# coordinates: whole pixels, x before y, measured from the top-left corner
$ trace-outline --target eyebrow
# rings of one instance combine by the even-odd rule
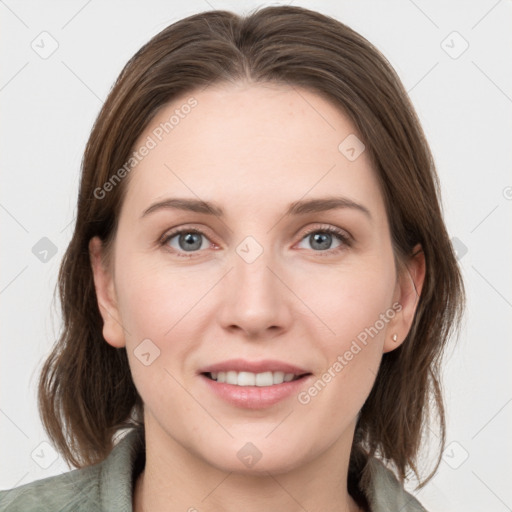
[[[370,219],[372,218],[371,214],[368,208],[346,197],[327,197],[307,200],[299,200],[290,204],[284,215],[302,215],[311,213],[315,213],[345,208],[354,209],[363,213]],[[222,208],[214,203],[196,199],[176,198],[169,198],[153,204],[144,211],[141,218],[159,210],[174,209],[188,211],[221,217],[224,215]]]

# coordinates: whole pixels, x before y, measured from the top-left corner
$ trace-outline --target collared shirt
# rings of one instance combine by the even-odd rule
[[[97,464],[33,482],[10,490],[0,491],[0,512],[132,512],[134,480],[142,470],[145,457],[143,434],[141,430],[132,430],[118,442],[105,460]],[[361,489],[369,504],[369,512],[426,512],[419,502],[411,495],[404,490],[392,472],[377,459],[373,457],[370,461],[371,469],[369,483],[366,487]]]

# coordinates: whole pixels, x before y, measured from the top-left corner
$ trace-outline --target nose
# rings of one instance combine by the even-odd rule
[[[224,280],[222,293],[223,297],[218,315],[219,320],[223,328],[229,331],[242,333],[245,337],[253,339],[271,338],[289,329],[292,321],[291,306],[291,293],[283,283],[284,279],[279,275],[280,271],[276,261],[270,257],[270,251],[264,251],[256,260],[249,263],[237,253],[233,254],[233,267]]]

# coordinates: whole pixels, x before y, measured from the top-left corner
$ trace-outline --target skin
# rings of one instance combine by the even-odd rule
[[[421,255],[407,262],[408,271],[397,275],[383,197],[366,151],[351,162],[337,149],[342,140],[357,132],[350,120],[336,107],[312,91],[280,85],[238,83],[211,87],[193,94],[199,104],[130,173],[110,263],[102,265],[103,248],[98,238],[91,239],[90,252],[105,341],[115,347],[126,347],[134,382],[145,404],[146,466],[134,490],[134,510],[267,511],[355,511],[359,509],[347,490],[347,471],[357,415],[372,387],[383,354],[398,347],[409,331],[424,277],[424,262]],[[197,374],[199,368],[235,357],[251,360],[278,359],[306,368],[316,380],[346,352],[357,335],[376,322],[397,301],[402,308],[308,405],[302,405],[294,395],[268,408],[255,410],[232,406],[212,393]],[[293,201],[342,196],[368,208],[369,216],[354,207],[297,215],[283,215]],[[141,217],[151,204],[173,197],[213,201],[225,211],[223,216],[161,208]],[[197,228],[205,234],[199,250],[186,252],[179,243],[179,234],[163,245],[158,240],[173,228]],[[190,92],[163,108],[140,137],[136,147],[191,96]],[[321,248],[307,231],[321,232],[328,226],[340,228],[351,240],[346,244],[333,235],[329,249]],[[252,236],[264,250],[254,262],[248,264],[235,250],[247,236]],[[146,367],[133,352],[147,338],[161,351],[159,357]],[[236,453],[251,441],[263,455],[251,469],[242,464]]]

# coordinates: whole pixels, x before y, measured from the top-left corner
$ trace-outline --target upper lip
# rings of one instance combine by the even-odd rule
[[[209,365],[199,370],[199,373],[205,373],[220,372],[235,371],[239,372],[243,371],[255,373],[272,372],[276,372],[280,371],[285,373],[291,373],[297,375],[301,375],[309,373],[308,371],[298,366],[276,360],[270,360],[250,361],[242,359],[232,359],[210,365]]]

